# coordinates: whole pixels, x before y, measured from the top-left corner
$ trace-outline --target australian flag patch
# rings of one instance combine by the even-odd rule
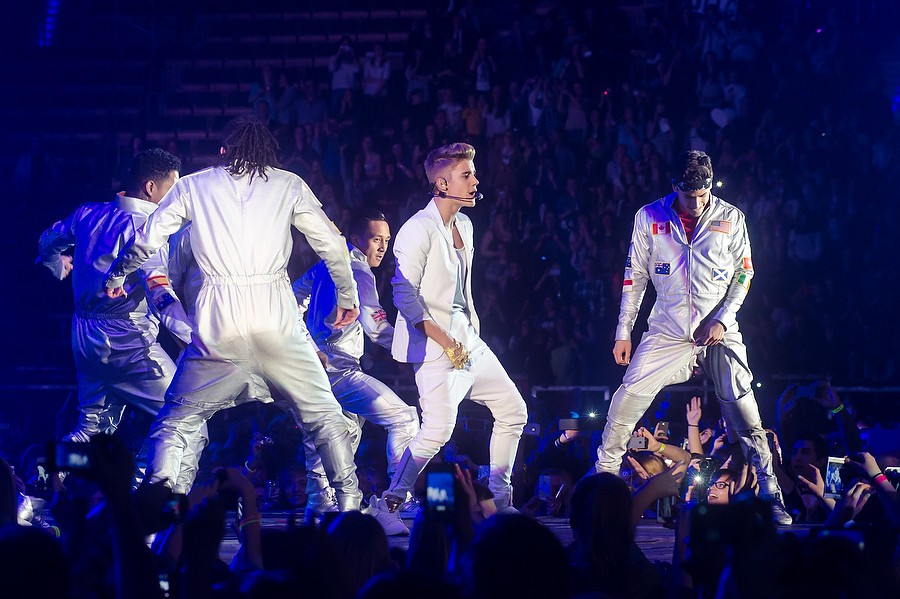
[[[670,263],[664,262],[656,262],[654,272],[658,275],[670,275]]]

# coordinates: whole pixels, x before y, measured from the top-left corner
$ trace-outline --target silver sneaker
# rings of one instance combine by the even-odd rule
[[[772,511],[773,519],[778,526],[791,526],[793,522],[792,516],[787,512],[782,498],[780,494],[774,494],[766,496],[762,497],[770,503]]]
[[[400,504],[395,505],[393,511],[385,500],[374,495],[369,500],[368,507],[362,510],[363,513],[373,516],[381,525],[387,536],[403,536],[411,534],[408,528],[403,522],[400,516]]]
[[[325,513],[334,512],[340,512],[334,489],[329,486],[321,491],[312,495],[308,496],[306,506],[304,510],[304,521],[311,522],[320,520]]]

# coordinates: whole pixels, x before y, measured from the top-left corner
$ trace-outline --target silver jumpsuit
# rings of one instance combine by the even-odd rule
[[[419,430],[418,414],[415,407],[408,405],[385,384],[362,371],[360,360],[364,351],[364,334],[374,342],[390,350],[394,332],[379,301],[375,277],[367,261],[366,255],[357,248],[350,246],[351,265],[359,296],[360,317],[356,322],[342,329],[334,329],[332,324],[335,318],[335,286],[324,263],[320,262],[311,268],[292,285],[302,317],[305,313],[310,334],[317,347],[328,356],[327,373],[334,393],[350,422],[355,451],[358,447],[362,424],[367,420],[387,429],[388,476],[392,476],[404,451]],[[304,444],[308,480],[307,492],[310,503],[327,502],[328,483],[319,457],[308,435],[304,434]]]
[[[680,219],[672,207],[677,195],[672,194],[639,209],[635,217],[632,241],[626,265],[616,340],[629,340],[648,282],[652,282],[658,296],[648,320],[649,330],[641,339],[627,368],[621,385],[613,396],[595,470],[617,473],[633,428],[663,386],[685,381],[691,375],[691,363],[696,360],[714,383],[722,414],[738,438],[748,462],[756,466],[761,494],[780,499],[780,491],[772,469],[772,459],[752,388],[753,376],[748,366],[747,352],[735,317],[747,294],[753,274],[751,251],[744,215],[739,209],[714,196],[698,221],[692,240],[688,241]],[[694,335],[700,326],[712,319],[720,321],[726,329],[724,340],[707,348],[694,342]]]
[[[162,407],[164,396],[175,372],[175,365],[156,340],[160,321],[184,343],[189,343],[192,325],[168,280],[166,247],[125,280],[126,297],[109,299],[101,290],[108,267],[119,251],[157,208],[155,203],[119,194],[113,202],[85,204],[44,232],[40,239],[38,260],[58,278],[63,278],[61,253],[74,245],[72,278],[75,304],[72,326],[72,345],[78,376],[80,417],[77,428],[67,435],[68,439],[84,441],[99,433],[113,434],[120,421],[126,403],[155,416]],[[175,476],[179,490],[186,490],[195,475],[199,454],[206,442],[205,428],[188,450],[182,469]]]
[[[253,388],[265,381],[284,395],[294,419],[310,433],[335,490],[340,510],[358,509],[360,498],[348,427],[298,313],[286,269],[292,246],[291,224],[304,234],[313,249],[324,259],[336,284],[340,307],[355,308],[357,295],[344,239],[322,211],[320,202],[302,179],[286,171],[267,167],[265,177],[233,176],[224,167],[215,167],[181,178],[166,195],[158,209],[110,267],[107,287],[117,287],[123,277],[137,268],[182,227],[191,221],[190,246],[204,279],[196,300],[196,329],[167,394],[166,403],[153,426],[150,462],[155,478],[171,484],[185,448],[212,414],[250,397],[269,397],[268,390]]]

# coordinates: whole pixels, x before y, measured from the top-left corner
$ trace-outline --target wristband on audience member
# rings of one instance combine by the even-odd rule
[[[256,469],[251,468],[248,461],[245,460],[245,462],[244,466],[248,473],[255,473],[256,471]]]
[[[660,443],[660,447],[654,453],[661,454],[665,451],[666,447],[666,444],[664,443]]]
[[[886,476],[883,472],[879,472],[879,473],[869,478],[875,485],[879,485],[883,483],[888,482],[888,480]]]
[[[845,407],[843,403],[840,403],[839,406],[829,411],[833,414],[837,414],[843,410],[844,410],[844,406]]]
[[[687,426],[690,427],[698,428],[699,430],[699,425],[695,424],[691,424],[689,422]]]
[[[240,531],[243,531],[244,527],[253,524],[261,524],[261,515],[253,515],[251,516],[247,516],[240,520],[238,527]]]

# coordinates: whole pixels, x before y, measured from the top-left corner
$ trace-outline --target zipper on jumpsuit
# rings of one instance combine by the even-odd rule
[[[692,240],[688,241],[687,236],[680,217],[675,213],[675,218],[670,217],[681,231],[686,242],[687,264],[687,300],[688,304],[687,323],[686,336],[689,341],[693,341],[691,326],[691,320],[693,311],[692,292],[692,279],[691,275],[692,271]],[[671,212],[675,212],[673,207]]]

